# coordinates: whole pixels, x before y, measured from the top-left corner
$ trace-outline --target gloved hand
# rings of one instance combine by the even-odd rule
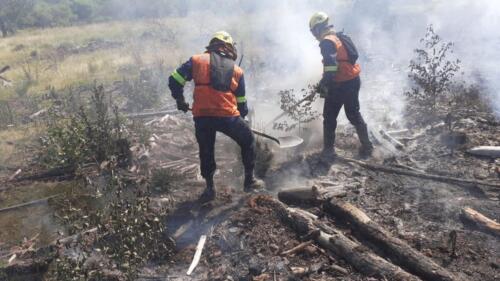
[[[245,102],[243,103],[238,103],[237,105],[239,113],[240,111],[240,115],[243,119],[244,118],[248,115],[249,110],[248,109],[247,103]]]
[[[330,83],[325,80],[327,79],[323,78],[319,83],[318,89],[317,90],[319,93],[321,98],[326,98],[324,97],[328,96],[329,89]]]
[[[176,101],[177,105],[177,109],[184,112],[185,113],[189,111],[189,103],[186,103],[184,99],[185,98],[178,98]]]

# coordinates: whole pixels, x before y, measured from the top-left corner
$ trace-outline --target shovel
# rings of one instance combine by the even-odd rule
[[[289,148],[297,146],[303,143],[303,139],[295,136],[293,136],[277,137],[277,138],[264,133],[256,130],[255,129],[251,129],[254,134],[271,140],[277,143],[280,147],[281,148]]]
[[[251,129],[251,130],[254,134],[271,140],[277,143],[280,147],[281,148],[289,148],[297,146],[303,143],[303,139],[295,136],[278,137],[274,137],[259,131],[252,128]],[[189,108],[189,111],[192,111],[192,108]]]

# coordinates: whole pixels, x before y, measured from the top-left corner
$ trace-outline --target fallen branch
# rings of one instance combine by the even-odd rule
[[[468,150],[467,153],[472,154],[470,155],[478,156],[494,158],[500,158],[500,146],[478,146],[480,147],[475,147]]]
[[[346,195],[346,191],[343,186],[336,186],[332,187],[324,188],[314,185],[315,186],[304,188],[300,188],[288,189],[278,192],[278,199],[282,202],[289,204],[298,204],[296,205],[304,204],[315,205],[320,204],[324,201],[329,199],[333,197],[341,197]]]
[[[348,238],[339,231],[331,227],[322,228],[327,230],[323,230],[315,224],[319,222],[317,216],[306,211],[298,209],[290,208],[275,199],[264,197],[255,199],[261,207],[268,207],[277,213],[281,220],[298,233],[296,234],[309,236],[313,239],[323,248],[331,251],[337,256],[345,260],[359,271],[369,276],[373,276],[381,278],[387,278],[390,280],[413,281],[422,280],[417,277],[403,270],[399,267],[387,261],[373,253],[366,248]]]
[[[51,199],[58,197],[62,195],[62,193],[58,194],[35,200],[29,202],[23,203],[16,205],[0,209],[0,213],[16,210],[22,208],[36,205],[44,203]]]
[[[24,181],[45,180],[49,179],[62,178],[73,177],[74,175],[75,169],[72,167],[58,167],[39,174],[30,175],[22,177],[15,178],[14,180],[18,182]]]
[[[314,241],[310,240],[306,242],[304,242],[289,250],[282,252],[281,255],[293,255],[297,253],[302,251],[303,250],[307,247],[311,245],[313,242]]]
[[[348,203],[333,199],[324,204],[324,211],[338,219],[340,218],[348,222],[354,233],[360,240],[366,240],[370,242],[371,247],[376,247],[377,252],[379,252],[384,256],[405,269],[409,272],[416,275],[425,280],[434,281],[451,281],[460,280],[450,272],[436,263],[430,258],[421,253],[409,246],[406,242],[394,237],[387,231],[375,222],[370,219],[363,211]]]
[[[324,268],[325,267],[325,263],[324,262],[320,262],[307,267],[292,267],[290,268],[293,274],[298,277],[304,277],[318,272]]]
[[[411,131],[408,129],[402,129],[400,130],[387,131],[387,135],[388,134],[392,136],[395,135],[399,135],[397,136],[408,133]]]
[[[14,173],[9,177],[8,181],[13,181],[22,171],[22,169],[17,169],[15,173]]]
[[[379,145],[383,148],[387,150],[392,155],[397,155],[401,153],[401,151],[396,148],[394,144],[389,141],[384,137],[378,131],[374,130],[369,130],[369,133],[372,138],[373,138],[374,142],[374,144],[378,144]]]
[[[500,224],[497,222],[487,217],[475,210],[471,208],[467,207],[462,209],[461,216],[465,219],[473,223],[479,227],[479,228],[498,236],[500,236]]]
[[[427,179],[441,182],[450,183],[461,185],[481,185],[493,187],[500,188],[500,183],[476,180],[455,178],[456,177],[449,177],[430,174],[407,170],[387,167],[382,165],[372,164],[358,160],[353,159],[341,156],[337,156],[337,159],[341,160],[345,162],[354,163],[371,170],[403,175]]]
[[[187,272],[188,277],[190,275],[191,275],[194,270],[198,264],[200,260],[201,256],[207,237],[206,235],[202,235],[199,240],[193,260]]]
[[[404,150],[404,145],[399,141],[394,138],[388,134],[385,130],[381,129],[379,132],[382,136],[385,139],[395,146],[398,150]]]
[[[10,71],[10,66],[6,66],[1,69],[0,70],[0,74],[2,74],[8,71],[9,69]],[[0,76],[0,80],[2,80],[7,83],[11,83],[11,80],[8,79],[2,76]]]
[[[0,69],[0,74],[4,74],[3,73],[8,71],[9,69],[10,71],[10,66],[6,65],[8,66],[2,67],[2,69]]]

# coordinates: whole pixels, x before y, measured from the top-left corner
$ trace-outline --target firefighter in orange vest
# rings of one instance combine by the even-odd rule
[[[195,85],[192,111],[194,118],[197,141],[199,145],[200,166],[202,175],[206,181],[206,188],[200,198],[203,203],[215,199],[216,195],[214,183],[214,175],[216,168],[214,149],[216,133],[220,132],[232,138],[240,147],[245,174],[244,185],[244,191],[249,192],[253,190],[264,188],[264,182],[254,177],[255,155],[255,141],[254,136],[250,128],[243,118],[248,114],[247,100],[245,94],[245,84],[243,70],[234,62],[237,58],[237,51],[232,37],[227,32],[221,31],[214,34],[208,46],[205,53],[193,56],[169,76],[169,87],[173,96],[176,100],[178,109],[185,112],[189,111],[189,104],[184,101],[183,88],[187,81],[194,80]]]
[[[361,70],[360,65],[352,61],[349,57],[347,49],[339,38],[340,34],[335,33],[333,25],[329,25],[329,19],[328,15],[322,12],[318,12],[311,17],[309,25],[312,33],[318,41],[323,59],[324,70],[322,79],[320,83],[320,90],[321,94],[325,99],[323,115],[324,119],[323,130],[324,144],[323,155],[332,158],[336,156],[334,147],[335,141],[335,132],[337,125],[337,118],[343,106],[346,115],[351,124],[355,126],[357,134],[361,144],[359,152],[360,156],[364,158],[371,156],[373,150],[373,146],[369,139],[367,126],[360,112],[359,93],[361,83],[359,75]]]

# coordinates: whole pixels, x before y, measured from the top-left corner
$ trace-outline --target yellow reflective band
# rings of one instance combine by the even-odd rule
[[[245,96],[241,97],[237,97],[237,103],[245,103],[247,100]]]
[[[334,72],[338,71],[338,66],[325,66],[324,68],[324,72]]]
[[[183,76],[178,73],[177,70],[172,73],[172,76],[177,82],[183,86],[186,84],[186,81]]]

